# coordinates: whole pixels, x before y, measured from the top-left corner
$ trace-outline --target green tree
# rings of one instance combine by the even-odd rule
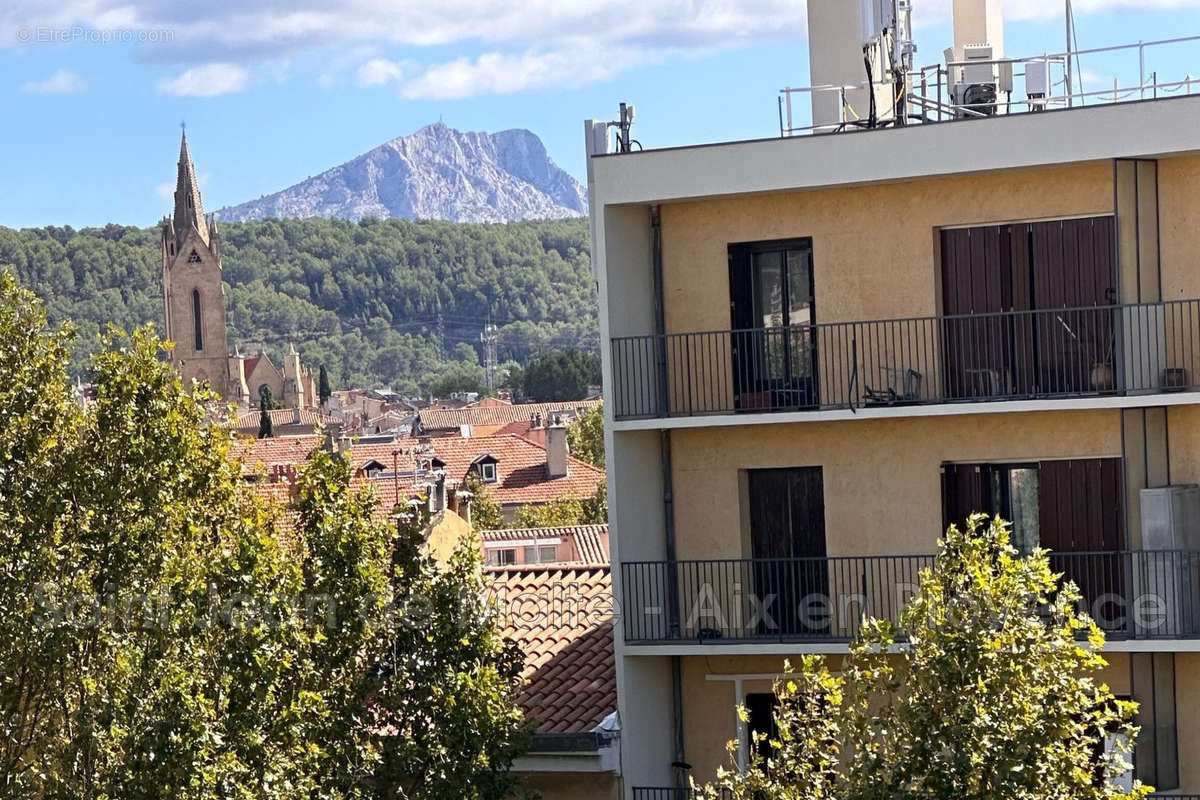
[[[608,524],[607,484],[606,477],[600,483],[594,496],[582,501],[582,516],[579,524]]]
[[[497,800],[511,796],[518,783],[509,768],[529,743],[530,730],[514,703],[524,659],[518,647],[498,636],[494,626],[495,607],[487,600],[477,537],[460,542],[444,569],[422,552],[427,512],[420,511],[400,523],[393,569],[396,606],[402,613],[389,631],[389,646],[376,669],[381,678],[370,703],[375,726],[380,732],[381,763],[373,780],[374,798]]]
[[[318,395],[320,404],[323,406],[327,404],[331,396],[332,392],[327,371],[325,365],[321,364],[319,369],[318,382]]]
[[[568,426],[567,433],[569,450],[572,455],[601,469],[605,468],[604,425],[602,404],[597,404],[584,412]]]
[[[96,396],[86,409],[73,402],[67,370],[70,332],[50,329],[40,306],[5,274],[0,279],[0,452],[0,664],[0,783],[5,797],[45,800],[164,797],[362,800],[447,797],[498,798],[513,782],[508,768],[523,742],[523,724],[514,703],[521,658],[501,643],[482,597],[477,557],[465,552],[445,571],[421,556],[413,537],[378,520],[370,493],[352,490],[350,464],[318,451],[299,478],[291,514],[250,492],[230,454],[230,434],[207,423],[213,395],[185,391],[150,330],[111,335],[90,369]]]
[[[260,387],[259,400],[260,415],[258,435],[259,439],[273,437],[273,423],[271,415],[269,412],[275,408],[275,404],[270,389],[265,384]]]
[[[533,528],[571,526],[582,524],[584,514],[582,501],[571,498],[560,498],[544,504],[529,504],[521,506],[517,511],[515,519],[515,527],[522,528]]]
[[[485,376],[483,368],[477,363],[471,363],[461,360],[450,362],[433,375],[428,378],[429,391],[436,397],[444,398],[458,392],[469,392],[481,393],[485,391]]]
[[[526,365],[523,377],[525,395],[541,402],[577,400],[584,398],[590,385],[600,384],[600,360],[594,355],[573,349],[562,351],[553,351],[531,361]]]
[[[594,497],[581,499],[575,498],[559,498],[545,504],[526,504],[517,509],[513,525],[520,528],[558,527],[591,524],[608,524],[608,514],[606,483],[602,480]]]
[[[480,480],[473,470],[467,476],[464,482],[464,488],[471,493],[470,510],[471,522],[473,530],[478,531],[494,530],[507,527],[507,522],[500,506],[487,484]]]
[[[814,799],[837,800],[1002,800],[1007,798],[1105,800],[1144,797],[1149,789],[1138,783],[1127,793],[1115,781],[1129,771],[1129,743],[1135,739],[1134,703],[1117,700],[1107,686],[1095,682],[1095,673],[1107,664],[1100,654],[1105,637],[1093,621],[1076,613],[1079,590],[1052,571],[1045,550],[1023,558],[1010,543],[1008,524],[975,514],[963,532],[951,525],[940,544],[934,567],[921,571],[918,591],[902,611],[899,628],[886,621],[866,618],[837,679],[815,658],[801,661],[801,675],[776,684],[780,704],[774,713],[779,732],[764,740],[770,754],[765,760],[754,753],[749,771],[722,770],[715,785],[704,787],[702,797],[716,798],[723,789],[734,800]],[[1110,735],[1119,745],[1113,752],[1103,750]]]

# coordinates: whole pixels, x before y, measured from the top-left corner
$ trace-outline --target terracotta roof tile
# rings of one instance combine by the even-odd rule
[[[457,409],[427,409],[419,412],[418,417],[422,429],[429,431],[456,429],[463,425],[480,426],[502,426],[520,422],[527,422],[535,414],[540,414],[544,417],[557,413],[575,416],[599,404],[599,399],[551,403],[537,403],[510,405],[475,405]]]
[[[528,716],[536,722],[540,732],[565,733],[591,731],[616,709],[615,671],[613,649],[612,592],[610,570],[606,567],[541,566],[488,569],[492,594],[501,606],[503,635],[520,646],[526,657],[524,675],[528,682],[518,699]]]
[[[260,439],[235,439],[232,445],[232,452],[251,472],[259,465],[270,466],[276,464],[300,464],[306,461],[311,453],[321,444],[321,438],[313,435],[305,436],[285,436]]]
[[[498,481],[488,486],[495,500],[505,506],[544,503],[563,498],[585,499],[594,496],[604,478],[604,471],[568,455],[568,475],[551,479],[546,476],[546,452],[544,448],[519,436],[507,435],[464,439],[456,437],[437,438],[424,445],[408,440],[362,443],[351,442],[349,457],[356,470],[371,461],[379,461],[390,474],[393,464],[393,451],[398,451],[401,490],[407,497],[419,493],[417,485],[427,482],[423,477],[412,477],[417,461],[426,462],[436,457],[443,462],[450,485],[465,478],[473,462],[482,455],[491,455],[498,460]],[[239,440],[234,443],[234,453],[242,460],[246,473],[265,467],[270,475],[283,478],[284,472],[275,468],[281,465],[301,465],[323,441],[318,435]],[[388,475],[375,479],[388,499],[388,510],[395,499],[392,476]],[[581,547],[594,556],[607,547],[595,542],[585,532]],[[605,563],[607,559],[589,556],[578,559],[585,562]]]
[[[327,425],[339,421],[336,417],[317,409],[299,409],[297,418],[297,409],[285,408],[287,409],[274,409],[268,412],[274,427],[282,427],[295,424],[310,426],[317,424]],[[258,409],[252,409],[238,414],[231,427],[239,431],[257,430],[259,426],[261,413]]]
[[[498,459],[499,481],[488,485],[495,500],[503,505],[538,504],[564,498],[584,499],[594,496],[604,478],[604,471],[568,455],[568,475],[557,478],[548,478],[546,474],[546,452],[544,448],[519,436],[504,436],[460,438],[450,436],[429,441],[434,451],[444,462],[447,475],[460,479],[466,476],[473,461],[481,455],[489,454]]]

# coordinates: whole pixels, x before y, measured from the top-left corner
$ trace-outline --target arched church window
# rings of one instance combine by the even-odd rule
[[[194,324],[195,351],[203,351],[203,341],[200,293],[198,289],[194,289],[192,293]]]

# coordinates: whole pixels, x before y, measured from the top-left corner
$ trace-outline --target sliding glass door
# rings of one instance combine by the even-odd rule
[[[736,408],[750,410],[805,408],[817,405],[812,262],[811,246],[808,240],[736,245],[730,247],[730,272],[733,382]]]

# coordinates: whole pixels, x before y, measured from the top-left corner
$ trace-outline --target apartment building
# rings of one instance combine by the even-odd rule
[[[1013,519],[1016,545],[1052,549],[1055,566],[1076,582],[1108,638],[1106,679],[1116,693],[1141,702],[1135,774],[1161,792],[1200,793],[1200,543],[1200,158],[1200,97],[1180,96],[859,131],[608,154],[595,123],[587,125],[593,257],[600,290],[613,583],[619,610],[615,645],[625,798],[674,798],[689,774],[703,782],[728,760],[724,743],[737,738],[744,759],[750,729],[770,718],[770,685],[788,656],[845,653],[861,612],[894,617],[946,525],[977,509]],[[752,722],[738,723],[736,703],[748,704]]]

